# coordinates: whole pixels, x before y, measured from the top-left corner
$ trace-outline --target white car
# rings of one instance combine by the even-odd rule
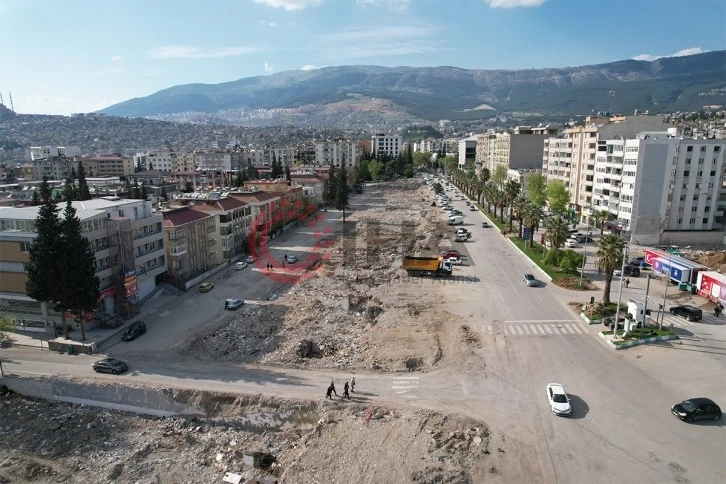
[[[251,255],[250,255],[246,257],[245,261],[247,264],[251,264],[255,262],[257,259],[255,256]]]
[[[560,416],[570,416],[572,412],[570,400],[562,385],[558,383],[549,383],[547,386],[547,395],[553,414]]]
[[[534,287],[538,286],[538,282],[536,278],[531,274],[524,274],[523,278],[525,283],[528,287]]]
[[[235,263],[235,270],[242,270],[246,268],[247,267],[247,263],[242,261]]]
[[[574,248],[578,246],[577,241],[573,239],[567,239],[565,242],[565,246],[569,248]]]
[[[461,265],[462,263],[462,259],[458,258],[449,258],[445,260],[453,265]]]

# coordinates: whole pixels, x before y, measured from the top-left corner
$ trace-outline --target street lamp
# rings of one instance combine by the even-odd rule
[[[617,330],[620,310],[622,293],[624,277],[625,268],[625,264],[627,256],[627,246],[623,246],[623,253],[621,269],[620,284],[617,303],[616,310],[615,320],[613,324],[613,339],[617,338]]]
[[[585,239],[584,249],[583,258],[583,263],[582,263],[580,279],[579,286],[582,287],[583,277],[586,263],[587,251],[587,239]]]

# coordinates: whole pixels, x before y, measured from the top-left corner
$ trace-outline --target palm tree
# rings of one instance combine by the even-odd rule
[[[605,210],[596,211],[593,217],[595,220],[596,225],[600,228],[600,236],[604,235],[603,234],[604,228],[604,222],[610,219],[611,215],[609,211]]]
[[[560,216],[556,216],[547,220],[546,226],[547,230],[545,235],[552,245],[553,248],[559,248],[567,238],[569,234],[569,226],[567,221]]]
[[[512,209],[514,214],[518,221],[519,227],[519,237],[521,240],[522,236],[523,219],[524,213],[529,203],[526,197],[520,194],[512,203]]]
[[[529,238],[530,246],[531,248],[535,230],[538,226],[539,222],[543,215],[543,209],[531,203],[529,203],[524,212],[523,221],[526,227],[530,228],[530,234]]]
[[[510,213],[509,218],[509,228],[510,232],[513,231],[512,225],[513,223],[513,203],[520,194],[521,192],[521,187],[520,183],[514,180],[508,180],[504,188],[506,203]]]
[[[474,191],[476,195],[477,204],[481,205],[481,200],[485,185],[479,178],[475,183],[474,190]]]
[[[603,300],[603,304],[610,304],[610,288],[614,270],[621,267],[622,262],[624,255],[625,241],[617,235],[613,234],[608,234],[601,237],[598,246],[596,254],[597,258],[595,264],[597,268],[605,273],[605,282]]]

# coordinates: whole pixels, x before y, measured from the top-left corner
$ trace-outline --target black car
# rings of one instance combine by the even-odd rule
[[[98,373],[105,373],[120,374],[126,372],[128,369],[128,365],[124,362],[120,360],[113,358],[105,358],[105,359],[97,361],[92,365],[93,369]]]
[[[684,401],[673,406],[671,410],[674,415],[682,420],[689,422],[696,420],[719,420],[722,415],[721,410],[717,404],[710,399],[701,397],[702,398],[692,398]]]
[[[130,341],[143,334],[146,332],[146,324],[142,321],[138,320],[133,323],[126,329],[122,335],[122,341]]]
[[[626,265],[624,268],[624,274],[625,276],[634,277],[639,277],[640,275],[640,270],[637,266]]]
[[[686,305],[682,305],[680,306],[675,306],[670,308],[671,314],[677,315],[682,317],[692,322],[694,321],[698,321],[702,319],[702,310],[694,306]]]
[[[578,236],[574,239],[579,243],[593,243],[594,241],[594,239],[592,237],[588,236]]]

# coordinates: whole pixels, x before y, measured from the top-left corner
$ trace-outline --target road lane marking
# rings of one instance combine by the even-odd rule
[[[518,334],[522,335],[523,333],[522,328],[520,326],[516,326],[516,327]]]
[[[163,312],[159,315],[160,317],[164,317],[170,314],[172,312],[169,310],[167,310]]]
[[[552,327],[552,329],[554,332],[554,334],[560,334],[560,332],[556,326]]]
[[[524,329],[527,335],[531,334],[529,329],[525,324]]]
[[[545,325],[544,328],[548,334],[552,334],[552,332],[550,328],[550,327]]]

